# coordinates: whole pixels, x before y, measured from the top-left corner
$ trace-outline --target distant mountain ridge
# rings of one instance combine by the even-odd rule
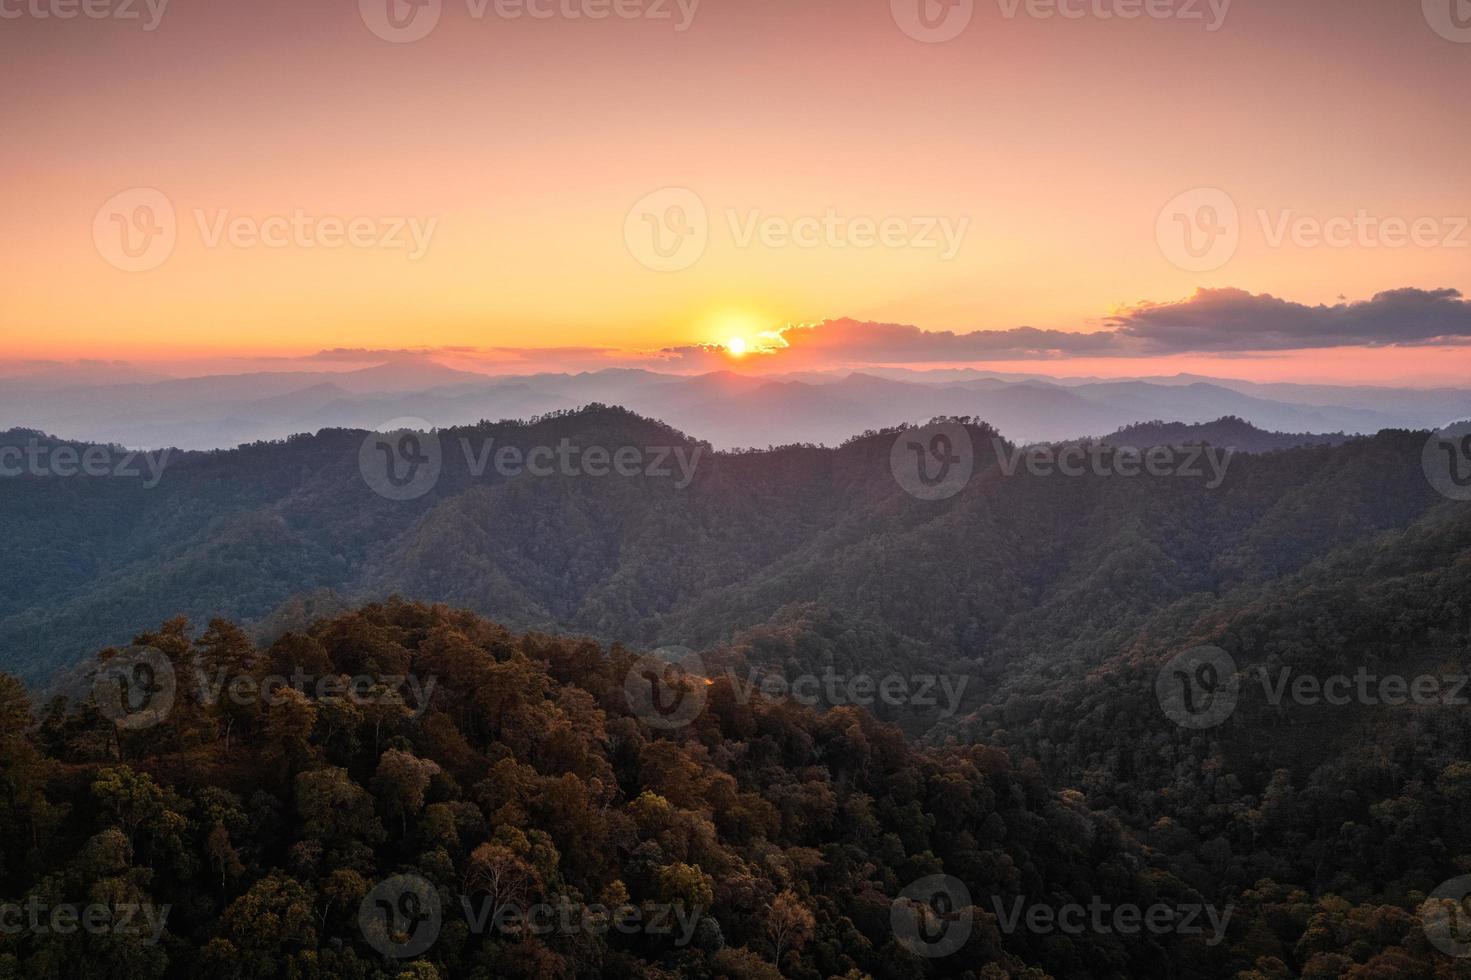
[[[766,377],[727,370],[689,377],[634,369],[492,377],[446,367],[426,357],[404,358],[351,371],[276,372],[118,384],[113,373],[99,385],[0,377],[0,424],[30,426],[73,439],[151,448],[218,449],[337,427],[372,429],[397,418],[418,418],[424,427],[465,426],[487,419],[528,417],[593,403],[618,404],[694,433],[721,449],[805,443],[835,446],[855,432],[947,416],[984,417],[1012,438],[1027,442],[1093,438],[1151,418],[1196,425],[1235,415],[1267,432],[1370,434],[1386,428],[1434,428],[1471,414],[1471,392],[1443,389],[1427,390],[1261,384],[1191,377],[1112,381],[992,375],[969,371],[918,372],[887,369]]]

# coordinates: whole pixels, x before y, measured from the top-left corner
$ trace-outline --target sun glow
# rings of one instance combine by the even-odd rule
[[[743,357],[748,351],[748,345],[745,339],[739,337],[735,337],[726,341],[724,345],[727,352],[733,357]]]

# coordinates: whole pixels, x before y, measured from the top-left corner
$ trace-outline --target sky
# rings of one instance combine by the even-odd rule
[[[1270,380],[1457,383],[1471,364],[1471,170],[1465,94],[1471,81],[1471,4],[1461,0],[370,0],[211,2],[171,0],[0,0],[0,122],[7,179],[0,186],[0,362],[104,360],[196,366],[308,358],[319,350],[437,350],[494,371],[634,365],[692,371],[725,364],[755,369],[976,364],[1061,374],[1205,373]]]

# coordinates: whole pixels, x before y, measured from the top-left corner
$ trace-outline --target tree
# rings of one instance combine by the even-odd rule
[[[484,893],[489,901],[487,921],[494,922],[504,909],[525,909],[541,891],[543,883],[539,875],[532,865],[504,844],[485,843],[476,847],[470,856],[462,885],[464,895],[472,896]]]
[[[319,754],[319,749],[312,744],[311,737],[318,713],[315,706],[304,693],[292,688],[280,688],[272,691],[265,709],[262,756],[266,765],[293,771],[308,767]]]
[[[259,881],[226,908],[222,917],[224,930],[229,941],[241,954],[241,963],[248,976],[268,977],[275,974],[273,953],[284,944],[314,945],[316,941],[316,919],[313,908],[314,897],[308,886],[285,875],[274,873]]]
[[[222,822],[217,821],[210,832],[207,843],[210,864],[219,874],[219,887],[223,892],[228,878],[239,876],[245,869],[236,850],[231,843],[229,833]]]
[[[424,804],[426,792],[434,775],[440,772],[440,767],[432,761],[419,759],[409,752],[390,747],[381,756],[373,782],[373,789],[385,803],[390,813],[396,812],[400,819],[401,831],[406,834],[408,816],[417,814]]]
[[[766,916],[765,932],[772,942],[775,961],[780,965],[783,952],[788,949],[800,949],[812,937],[816,923],[814,915],[801,901],[800,897],[788,888],[776,896]]]
[[[374,811],[373,798],[360,786],[353,781],[345,768],[328,768],[301,773],[296,779],[296,808],[303,822],[302,829],[304,835],[338,847],[353,841],[373,845],[385,839],[384,830]]]

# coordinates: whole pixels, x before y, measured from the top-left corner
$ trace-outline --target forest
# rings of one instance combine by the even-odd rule
[[[1434,716],[1378,748],[1380,769],[1345,763],[1303,785],[1279,772],[1259,794],[1230,772],[1227,749],[1190,731],[1142,745],[1128,728],[1131,690],[1114,691],[1114,709],[1065,706],[1007,739],[915,741],[856,707],[815,710],[786,699],[740,698],[729,680],[670,674],[667,683],[704,687],[702,710],[681,727],[654,726],[627,693],[641,656],[620,647],[507,629],[468,612],[396,599],[320,619],[265,646],[220,618],[199,631],[178,617],[97,658],[91,697],[34,704],[13,677],[0,682],[0,855],[11,917],[0,913],[0,976],[40,978],[269,977],[1017,978],[1149,976],[1271,978],[1471,977],[1471,965],[1438,947],[1430,892],[1441,879],[1467,870],[1471,765],[1436,761],[1465,753],[1464,712]],[[102,910],[86,929],[47,913],[67,904]],[[23,913],[72,930],[4,928]],[[1049,777],[1058,761],[1080,764],[1077,781]],[[1099,742],[1110,731],[1132,754]]]
[[[387,500],[369,488],[359,467],[364,431],[332,430],[224,451],[171,454],[159,479],[0,479],[0,529],[13,560],[0,568],[0,665],[45,688],[100,649],[174,615],[230,618],[269,637],[319,615],[398,595],[475,610],[515,629],[570,633],[638,647],[752,645],[773,634],[812,634],[834,656],[876,669],[878,659],[967,673],[975,661],[1006,662],[1037,637],[1087,644],[1102,630],[1138,628],[1144,618],[1191,594],[1219,595],[1277,580],[1342,547],[1411,525],[1447,503],[1427,484],[1420,462],[1426,434],[1391,430],[1342,442],[1251,453],[1245,447],[1283,440],[1225,420],[1208,430],[1239,446],[1219,487],[1204,479],[1043,476],[1021,467],[1009,476],[997,456],[1016,452],[1001,432],[975,420],[963,420],[978,452],[973,480],[953,499],[918,501],[896,484],[889,453],[900,430],[865,433],[838,447],[788,446],[746,453],[715,453],[692,437],[622,409],[596,406],[526,421],[491,422],[437,432],[444,459],[438,482],[414,500]],[[665,447],[699,460],[687,487],[679,479],[476,474],[474,450],[557,446],[565,440],[577,448]],[[15,429],[0,435],[0,446],[63,442]]]
[[[918,501],[894,482],[888,452],[902,430],[866,433],[835,449],[802,446],[706,455],[686,487],[664,480],[478,476],[448,452],[437,486],[417,500],[389,500],[365,487],[356,458],[364,433],[342,430],[177,459],[153,488],[118,480],[7,480],[1,635],[11,671],[1,686],[0,977],[288,977],[1101,978],[1149,976],[1276,978],[1470,977],[1457,885],[1470,871],[1471,732],[1457,687],[1471,642],[1471,513],[1429,487],[1419,461],[1426,434],[1400,431],[1236,455],[1222,481],[1010,474],[983,453],[969,486],[949,500]],[[624,410],[597,408],[438,434],[515,445],[683,446],[691,459],[703,444]],[[1162,690],[1182,656],[1216,650],[1207,695],[1229,680],[1229,709],[1197,725],[1172,713]],[[1411,700],[1304,698],[1303,686],[1368,675],[1438,695]],[[975,445],[1012,451],[990,426],[959,418]]]

